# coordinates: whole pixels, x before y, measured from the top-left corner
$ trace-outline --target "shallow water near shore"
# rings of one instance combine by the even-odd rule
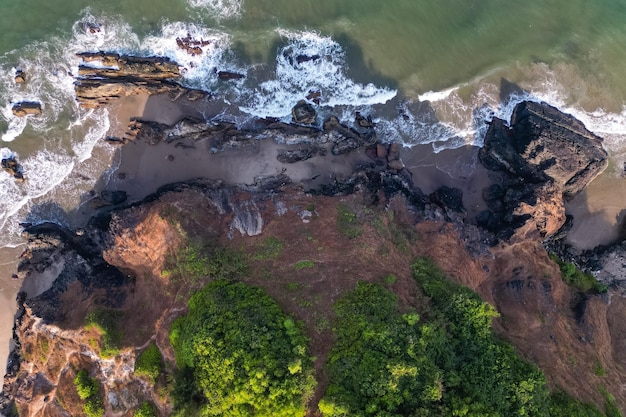
[[[22,239],[20,222],[54,221],[76,227],[85,217],[69,217],[67,213],[89,213],[82,209],[90,190],[118,177],[115,150],[100,140],[109,132],[124,131],[128,116],[143,114],[145,102],[131,102],[126,109],[81,110],[74,101],[73,77],[77,72],[76,52],[102,49],[127,53],[167,55],[185,67],[184,84],[207,89],[229,105],[218,117],[243,125],[255,116],[272,116],[289,121],[291,106],[314,90],[320,92],[320,114],[335,113],[350,123],[356,110],[375,118],[379,139],[403,143],[412,149],[403,155],[406,164],[421,174],[422,188],[457,180],[475,193],[480,183],[465,179],[474,169],[471,158],[459,157],[467,147],[481,145],[487,121],[495,116],[507,119],[515,103],[524,99],[544,100],[581,119],[591,131],[603,137],[614,167],[621,167],[626,159],[626,62],[623,55],[623,41],[626,37],[626,4],[622,0],[522,2],[448,0],[428,3],[405,0],[386,3],[373,0],[277,0],[139,0],[134,2],[67,0],[34,0],[28,3],[0,0],[0,155],[18,155],[28,181],[18,185],[5,171],[0,173],[0,297],[0,345],[0,370],[8,343],[8,323],[12,323],[17,282],[10,279]],[[623,182],[620,169],[609,169],[587,192],[572,202],[570,210],[585,222],[574,239],[581,248],[597,243],[586,235],[603,233],[590,226],[600,219],[611,231],[621,202],[613,198],[610,213],[603,207],[606,191]],[[213,165],[211,176],[248,181],[257,173],[272,173],[280,167],[255,165],[251,156],[245,173],[228,172],[229,164]],[[189,35],[211,41],[199,56],[191,56],[176,48],[176,37]],[[23,100],[42,101],[43,115],[22,119],[12,116],[11,104]],[[246,74],[244,81],[219,81],[215,69]],[[152,182],[143,177],[135,182],[145,188],[176,178],[180,176],[163,174]],[[16,84],[13,77],[17,68],[26,72],[26,84]],[[302,178],[323,167],[311,167],[293,174]],[[156,152],[153,157],[149,164],[165,162]],[[183,164],[178,156],[170,165]],[[348,166],[338,166],[336,172],[343,172]],[[210,118],[220,112],[203,113]]]

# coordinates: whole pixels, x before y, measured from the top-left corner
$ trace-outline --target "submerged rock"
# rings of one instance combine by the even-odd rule
[[[19,164],[15,155],[11,155],[11,156],[1,159],[0,166],[17,180],[22,181],[24,180],[23,171],[21,164]]]
[[[22,117],[33,115],[40,115],[42,112],[42,108],[41,103],[32,101],[24,101],[16,103],[12,106],[12,112],[15,116]]]
[[[15,72],[14,80],[16,84],[21,84],[26,82],[26,76],[24,71],[20,69],[17,69]]]
[[[292,112],[292,118],[295,123],[304,124],[311,124],[315,123],[316,117],[316,112],[312,105],[303,100],[301,100],[293,107]]]

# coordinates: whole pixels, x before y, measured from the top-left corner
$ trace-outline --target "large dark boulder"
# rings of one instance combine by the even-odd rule
[[[602,147],[602,139],[586,129],[582,122],[546,103],[522,102],[515,107],[509,126],[502,120],[496,118],[490,124],[484,144],[479,153],[479,159],[486,168],[498,173],[499,182],[482,191],[489,210],[481,214],[478,223],[493,231],[498,227],[497,234],[506,240],[516,234],[527,237],[538,231],[541,238],[549,237],[558,231],[565,221],[564,199],[573,197],[607,167],[607,152]]]
[[[605,169],[608,163],[607,153],[602,147],[602,139],[586,129],[582,122],[548,104],[527,101],[518,104],[514,109],[509,128],[500,119],[493,119],[485,139],[485,143],[480,153],[481,160],[486,167],[493,170],[503,170],[512,175],[534,183],[545,182],[549,177],[560,187],[567,198],[574,196],[579,192],[592,180]]]

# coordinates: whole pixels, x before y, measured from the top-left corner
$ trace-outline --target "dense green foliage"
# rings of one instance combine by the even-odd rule
[[[162,355],[157,346],[152,342],[137,358],[135,365],[135,374],[148,377],[153,382],[163,369],[164,364]]]
[[[140,407],[136,410],[135,411],[133,415],[135,417],[157,417],[158,413],[155,406],[149,402],[145,401],[147,402],[142,403]]]
[[[246,271],[247,267],[244,254],[238,251],[226,248],[205,246],[197,243],[190,243],[178,252],[172,261],[170,268],[163,272],[168,275],[174,274],[189,281],[196,281],[202,278],[210,277],[216,279],[231,279],[240,275]]]
[[[89,377],[87,370],[83,369],[77,373],[77,375],[73,381],[80,399],[85,401],[83,412],[88,416],[86,417],[101,417],[104,413],[103,402],[100,394],[101,390],[99,382],[94,378]]]
[[[563,261],[555,255],[551,255],[551,259],[559,265],[562,275],[563,280],[569,285],[581,291],[585,292],[606,293],[608,289],[606,285],[597,281],[593,275],[583,272],[572,263]]]
[[[355,290],[342,298],[335,306],[337,342],[329,356],[328,367],[330,382],[319,409],[325,417],[346,416],[537,416],[566,415],[568,410],[575,409],[577,413],[570,415],[591,417],[602,415],[597,409],[579,403],[563,394],[549,395],[544,376],[538,369],[519,358],[510,345],[501,342],[494,337],[491,327],[491,320],[498,315],[492,306],[484,302],[472,291],[450,281],[428,260],[418,260],[414,265],[414,277],[432,303],[427,321],[422,321],[416,312],[401,313],[395,295],[381,285],[360,283]]]
[[[305,404],[311,394],[315,383],[312,374],[312,363],[307,353],[307,341],[296,324],[280,310],[277,304],[260,289],[219,279],[209,284],[190,298],[188,305],[188,314],[174,321],[170,334],[170,339],[175,351],[177,364],[181,370],[177,383],[179,415],[190,415],[197,412],[204,416],[304,416]]]
[[[346,238],[350,239],[354,239],[358,237],[362,234],[362,228],[358,220],[356,215],[348,206],[344,204],[340,204],[337,208],[338,212],[337,221],[339,230]]]
[[[92,327],[96,328],[101,333],[102,341],[102,347],[100,353],[102,357],[109,357],[117,355],[121,346],[123,334],[118,328],[117,323],[121,320],[123,313],[119,311],[96,308],[89,313],[86,317],[87,328]]]

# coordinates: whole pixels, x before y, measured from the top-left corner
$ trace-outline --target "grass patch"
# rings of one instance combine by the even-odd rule
[[[162,371],[164,366],[163,358],[159,349],[154,343],[151,343],[145,350],[141,352],[137,358],[135,365],[135,374],[139,376],[144,376],[150,379],[153,383]]]
[[[603,367],[601,361],[598,359],[597,359],[594,364],[594,372],[596,376],[602,377],[606,376],[606,372]]]
[[[78,373],[73,382],[80,399],[85,401],[83,411],[87,417],[101,417],[104,413],[103,401],[101,395],[102,390],[101,385],[95,378],[90,378],[86,369],[81,369]]]
[[[294,269],[298,271],[306,268],[312,268],[315,266],[314,261],[310,260],[300,260],[294,264]]]
[[[575,288],[583,292],[592,292],[600,294],[608,292],[608,287],[604,284],[597,281],[593,275],[583,272],[572,263],[563,261],[555,254],[550,255],[551,259],[559,265],[561,272],[563,281],[570,286]]]
[[[394,284],[396,282],[397,278],[395,275],[391,274],[390,274],[385,277],[385,283],[390,286]]]
[[[337,222],[340,233],[344,236],[349,239],[354,239],[358,237],[362,234],[362,226],[358,220],[355,212],[351,210],[348,206],[344,204],[340,204],[337,208],[338,212]]]
[[[243,252],[226,248],[220,248],[212,247],[198,243],[192,243],[180,250],[173,258],[171,262],[171,267],[163,271],[167,276],[174,275],[180,277],[189,282],[194,282],[203,278],[224,279],[233,279],[245,273],[248,267],[245,255]]]
[[[271,236],[263,240],[263,241],[259,247],[257,252],[253,259],[258,260],[267,260],[274,259],[278,258],[281,254],[284,247],[283,243],[276,237]]]
[[[123,315],[121,311],[101,309],[102,308],[96,308],[89,313],[86,317],[86,329],[94,328],[101,334],[102,345],[100,351],[100,355],[105,358],[114,356],[118,354],[121,347],[121,343],[124,336],[122,332],[118,328],[117,323],[122,319]]]

